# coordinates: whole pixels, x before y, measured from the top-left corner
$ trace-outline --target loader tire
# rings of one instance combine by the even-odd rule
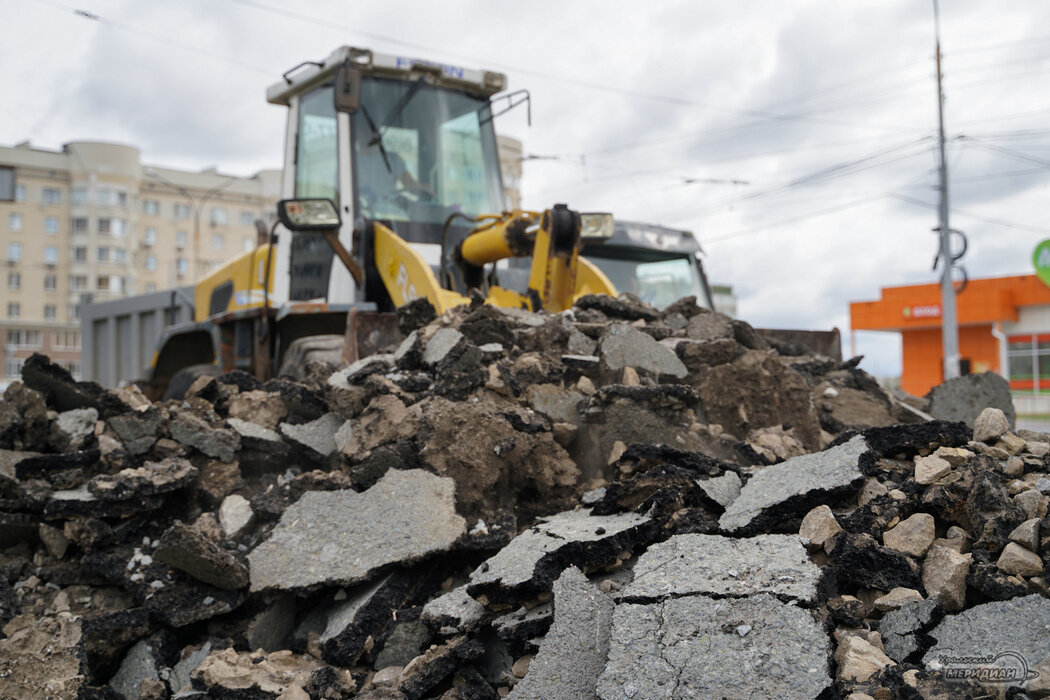
[[[309,364],[315,362],[326,362],[337,365],[341,363],[344,340],[343,335],[327,334],[299,338],[293,341],[285,352],[278,375],[295,380],[303,380],[306,376],[306,369]]]
[[[163,393],[162,400],[174,399],[178,400],[183,399],[190,386],[201,376],[217,376],[221,373],[219,367],[209,363],[205,364],[191,365],[178,370],[174,375]]]

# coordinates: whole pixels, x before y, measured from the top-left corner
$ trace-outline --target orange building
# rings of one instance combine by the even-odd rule
[[[1008,377],[1012,389],[1021,391],[1050,392],[1050,289],[1035,275],[1017,276],[971,280],[957,298],[959,345],[963,373],[993,371]],[[902,365],[901,388],[914,395],[923,395],[943,381],[940,286],[935,283],[882,288],[880,301],[850,303],[851,326],[853,330],[897,331],[902,335]]]

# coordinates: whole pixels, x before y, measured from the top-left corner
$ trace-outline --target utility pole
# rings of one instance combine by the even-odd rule
[[[944,112],[944,95],[942,87],[941,52],[939,33],[939,15],[938,0],[933,0],[935,19],[937,85],[938,98],[940,204],[939,209],[939,259],[941,263],[941,285],[943,374],[946,381],[960,376],[960,362],[956,294],[952,277],[953,259],[951,249],[951,231],[949,225],[948,180],[945,150]]]

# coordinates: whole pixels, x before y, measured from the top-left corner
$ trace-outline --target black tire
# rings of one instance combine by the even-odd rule
[[[174,399],[179,400],[183,399],[190,386],[201,376],[216,376],[220,375],[220,369],[212,364],[199,364],[185,367],[176,372],[163,393],[162,400]]]
[[[314,335],[296,339],[290,344],[284,354],[278,374],[279,377],[285,377],[295,380],[301,380],[305,378],[305,371],[309,363],[316,362],[326,362],[337,365],[341,363],[344,340],[343,335],[328,334]]]

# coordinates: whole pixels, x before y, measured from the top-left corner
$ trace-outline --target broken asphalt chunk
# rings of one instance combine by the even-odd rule
[[[815,600],[822,573],[820,567],[812,563],[800,538],[794,535],[763,535],[739,539],[716,535],[682,534],[651,546],[639,557],[634,569],[634,580],[623,590],[622,598],[626,600],[657,600],[688,595],[703,594],[714,597],[741,596],[768,593],[780,599],[811,603]]]
[[[541,519],[532,527],[521,533],[499,552],[481,565],[471,574],[468,590],[472,597],[484,595],[492,602],[512,600],[549,590],[555,578],[569,565],[603,566],[614,562],[620,554],[650,540],[656,527],[649,516],[630,513],[593,517],[588,509],[565,512]]]
[[[252,592],[267,590],[304,590],[326,585],[346,585],[366,580],[383,567],[397,563],[405,564],[448,549],[466,530],[466,521],[454,511],[454,481],[419,470],[391,470],[369,490],[359,493],[349,490],[307,493],[286,511],[268,539],[249,554]]]
[[[158,462],[146,462],[142,467],[122,470],[116,474],[96,476],[87,485],[89,491],[98,498],[108,501],[121,501],[156,495],[176,490],[189,484],[197,477],[198,471],[189,461],[177,458],[168,458]]]
[[[181,523],[176,523],[163,534],[154,555],[157,559],[183,571],[198,580],[226,590],[239,590],[248,584],[248,574],[244,565],[214,542],[206,538],[197,530]]]
[[[848,442],[821,452],[793,458],[779,464],[768,466],[755,473],[742,488],[739,497],[731,503],[719,520],[720,527],[728,533],[745,534],[774,526],[787,514],[806,510],[818,500],[843,494],[857,488],[863,482],[865,466],[875,459],[864,438],[856,436]]]
[[[613,602],[593,584],[574,566],[564,571],[554,584],[554,621],[522,681],[516,684],[508,696],[511,700],[545,700],[558,697],[575,698],[595,698],[597,682],[608,655],[614,606]]]
[[[691,596],[650,604],[620,604],[615,608],[609,657],[598,683],[598,697],[604,700],[739,697],[759,688],[762,696],[773,698],[815,698],[832,683],[828,673],[829,637],[806,609],[783,603],[766,593],[742,598],[714,599],[703,596]],[[751,627],[747,634],[740,635],[741,626]]]

